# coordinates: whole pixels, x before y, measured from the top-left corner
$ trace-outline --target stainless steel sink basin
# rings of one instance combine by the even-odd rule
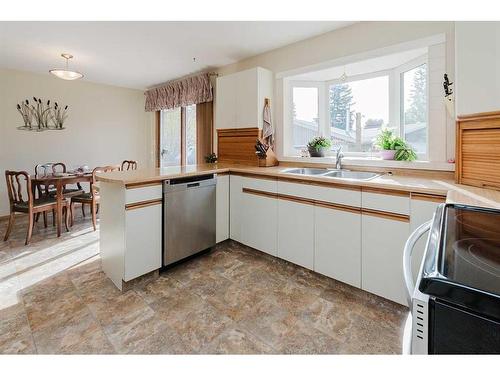
[[[314,176],[345,179],[358,180],[362,180],[366,181],[374,178],[380,176],[380,174],[371,172],[357,171],[353,171],[341,169],[339,170],[334,170],[322,168],[292,168],[281,171],[283,173],[290,174]]]
[[[289,169],[283,170],[282,173],[293,174],[303,175],[316,176],[320,176],[325,174],[329,172],[329,170],[324,168],[291,168]]]
[[[344,179],[361,180],[369,180],[374,178],[380,176],[380,174],[371,172],[358,171],[340,170],[335,170],[327,173],[322,176],[327,177],[331,177]]]

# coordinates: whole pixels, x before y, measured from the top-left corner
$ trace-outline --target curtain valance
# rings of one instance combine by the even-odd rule
[[[206,73],[171,82],[159,87],[151,89],[145,92],[146,99],[145,106],[145,110],[149,112],[191,105],[200,103],[209,102],[213,100],[212,86],[210,80],[210,76],[207,72]]]

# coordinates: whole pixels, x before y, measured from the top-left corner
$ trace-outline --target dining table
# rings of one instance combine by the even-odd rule
[[[32,184],[34,189],[38,185],[47,187],[50,186],[55,186],[56,190],[56,223],[57,237],[60,237],[62,225],[62,212],[64,196],[63,193],[64,186],[71,184],[82,183],[86,182],[91,183],[93,178],[92,173],[88,172],[89,173],[74,173],[54,174],[40,175],[32,177]]]

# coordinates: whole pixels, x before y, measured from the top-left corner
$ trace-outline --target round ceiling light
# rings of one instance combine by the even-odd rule
[[[64,53],[60,55],[66,60],[66,69],[55,69],[49,70],[49,72],[59,78],[66,80],[74,80],[82,78],[84,76],[80,72],[74,71],[68,69],[68,61],[74,57],[70,54],[69,54]]]

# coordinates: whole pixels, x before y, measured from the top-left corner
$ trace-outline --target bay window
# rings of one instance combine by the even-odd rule
[[[285,116],[285,127],[290,126],[284,131],[285,139],[284,156],[298,156],[310,140],[316,136],[324,136],[332,140],[332,148],[327,154],[331,155],[341,145],[346,156],[367,157],[377,157],[378,153],[373,144],[378,133],[384,128],[390,128],[395,135],[404,138],[417,153],[420,160],[426,160],[428,156],[428,58],[425,50],[417,57],[413,56],[403,63],[395,64],[398,60],[392,56],[387,58],[386,68],[380,61],[384,58],[379,58],[378,63],[383,69],[377,71],[362,71],[362,66],[367,70],[372,70],[375,64],[359,62],[352,68],[355,74],[340,75],[336,69],[335,73],[339,78],[330,78],[336,68],[328,69],[290,78],[285,81],[288,86],[288,98],[285,102],[289,112]],[[310,81],[309,77],[317,78]]]

